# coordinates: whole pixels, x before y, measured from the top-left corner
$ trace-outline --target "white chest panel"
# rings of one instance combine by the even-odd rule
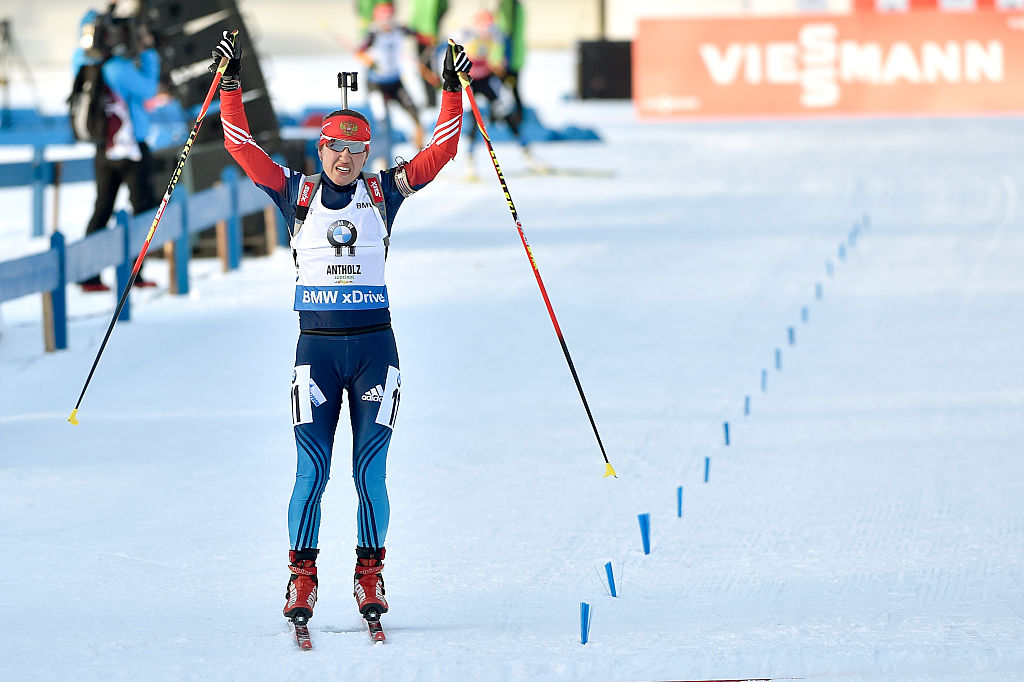
[[[404,34],[398,30],[391,30],[377,33],[370,48],[370,53],[374,61],[373,68],[370,75],[372,81],[383,82],[390,82],[399,78],[401,72],[400,55],[403,48]]]
[[[343,209],[327,209],[321,202],[321,190],[312,198],[306,219],[297,234],[292,237],[291,244],[296,260],[295,310],[352,310],[389,307],[385,282],[386,226],[366,190],[365,181],[359,179],[351,203]]]

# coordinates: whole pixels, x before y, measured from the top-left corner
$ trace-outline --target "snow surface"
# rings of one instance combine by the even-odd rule
[[[114,307],[114,298],[70,291],[70,350],[44,355],[37,295],[4,304],[0,341],[0,649],[0,680],[92,680],[649,680],[766,677],[817,680],[1024,680],[1024,350],[1023,134],[1019,118],[891,119],[701,123],[639,123],[628,104],[566,101],[574,70],[568,55],[537,55],[530,64],[528,94],[546,121],[595,126],[605,142],[540,145],[536,154],[558,167],[612,169],[612,179],[526,176],[514,146],[496,149],[618,479],[602,478],[603,462],[496,180],[465,184],[462,157],[402,209],[392,243],[388,276],[404,380],[401,418],[389,453],[392,518],[387,544],[388,644],[370,647],[350,594],[356,507],[343,434],[324,502],[319,601],[311,627],[315,651],[299,653],[280,614],[286,579],[286,512],[295,459],[287,399],[296,333],[289,253],[245,260],[240,271],[223,276],[212,262],[196,261],[193,295],[182,298],[146,291],[136,295],[132,322],[118,325],[80,410],[78,428],[66,423]],[[28,199],[11,189],[0,197],[9,219],[0,230],[5,254],[46,248],[28,237]],[[76,239],[90,211],[90,186],[62,194],[60,224]],[[306,83],[270,78],[278,98],[299,106]],[[589,645],[579,642],[579,605],[595,607]],[[651,514],[652,554],[641,553],[639,513]],[[609,597],[601,577],[607,560],[615,565],[620,597]],[[864,214],[871,222],[851,246],[847,235]],[[153,261],[146,274],[166,284],[164,263]],[[684,485],[684,517],[676,517],[676,489]]]

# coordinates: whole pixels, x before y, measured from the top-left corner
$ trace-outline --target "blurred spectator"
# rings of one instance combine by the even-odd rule
[[[160,64],[152,36],[147,29],[129,16],[116,16],[116,6],[112,5],[105,15],[90,9],[80,23],[83,40],[72,58],[72,71],[75,75],[86,64],[100,64],[105,91],[106,128],[103,141],[97,142],[94,163],[96,198],[92,216],[86,228],[86,236],[105,227],[112,215],[117,195],[122,183],[127,185],[133,212],[138,214],[156,207],[159,202],[151,183],[151,153],[145,141],[149,128],[149,118],[145,106],[145,101],[157,94],[160,71]],[[79,283],[85,292],[99,292],[111,290],[98,275]],[[144,279],[140,272],[135,281],[136,286],[156,286],[153,282]]]
[[[419,120],[419,113],[416,106],[401,80],[401,58],[405,37],[418,35],[410,28],[398,25],[395,21],[393,6],[389,3],[376,5],[373,10],[373,20],[364,43],[358,48],[357,56],[370,67],[368,77],[371,93],[378,92],[384,101],[380,119],[387,120],[387,109],[391,102],[397,102],[413,121],[413,142],[417,150],[423,149],[424,135],[423,128]]]
[[[462,34],[460,41],[465,47],[466,55],[474,62],[470,72],[473,93],[488,100],[488,116],[491,124],[500,121],[507,125],[517,138],[527,164],[531,169],[540,170],[544,167],[536,161],[521,133],[522,117],[516,106],[515,96],[502,82],[509,75],[506,47],[506,35],[496,26],[492,12],[482,10],[476,15],[473,27]],[[477,177],[473,161],[473,151],[476,147],[478,134],[470,135],[470,153],[468,159],[467,179],[476,181]]]

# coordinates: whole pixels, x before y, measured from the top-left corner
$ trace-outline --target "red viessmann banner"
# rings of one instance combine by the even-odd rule
[[[906,14],[873,14],[779,18],[665,19],[639,21],[633,45],[633,98],[639,115],[646,117],[727,117],[844,114],[1024,112],[1024,14],[989,11],[965,13],[920,11]]]

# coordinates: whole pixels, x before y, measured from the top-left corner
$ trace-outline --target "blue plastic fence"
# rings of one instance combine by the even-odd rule
[[[32,236],[36,237],[44,235],[44,194],[46,186],[54,183],[59,172],[59,182],[64,183],[91,181],[94,177],[94,164],[92,158],[88,158],[59,161],[45,161],[44,156],[44,147],[36,145],[33,149],[33,159],[29,161],[0,164],[0,188],[29,186],[32,191]]]
[[[67,312],[65,286],[98,274],[107,266],[116,266],[118,293],[126,288],[136,256],[141,250],[156,213],[155,209],[135,216],[123,210],[116,214],[116,224],[69,244],[59,231],[52,234],[48,251],[0,263],[0,303],[34,293],[50,294],[52,304],[47,312],[53,319],[43,321],[53,329],[54,347],[61,350],[67,347]],[[242,218],[274,205],[268,196],[247,180],[240,181],[240,172],[231,165],[221,172],[222,184],[191,194],[182,186],[177,186],[150,244],[151,251],[170,242],[174,242],[175,278],[171,288],[180,296],[189,292],[188,264],[191,254],[191,234],[211,228],[223,220],[227,227],[227,268],[236,270],[242,259]],[[4,181],[31,173],[33,183],[40,179],[43,188],[53,176],[53,162],[43,162],[40,154],[34,162],[0,165],[0,186],[11,186]],[[287,233],[279,212],[275,212],[277,244],[287,245]],[[118,319],[130,320],[130,296]],[[86,179],[91,178],[92,159],[88,159],[89,174]]]

